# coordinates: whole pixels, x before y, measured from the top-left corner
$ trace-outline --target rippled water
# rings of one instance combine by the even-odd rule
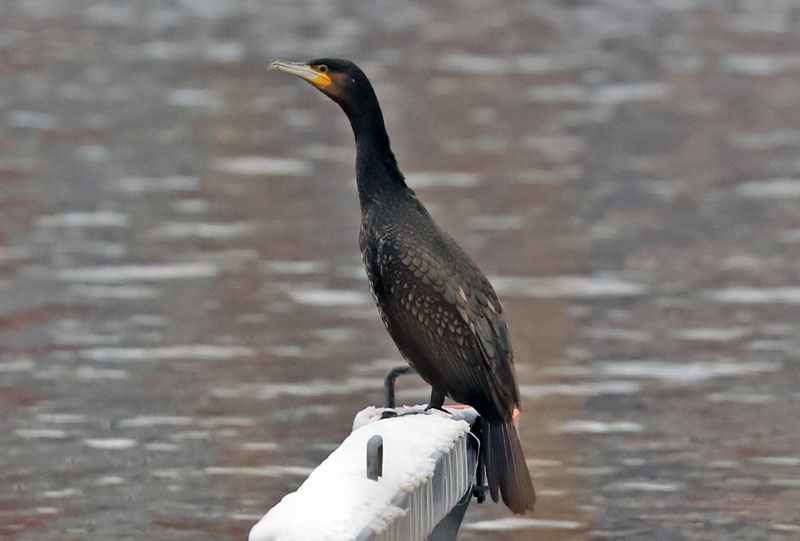
[[[800,370],[800,159],[800,2],[747,0],[731,2],[256,2],[131,2],[11,0],[3,3],[0,29],[0,448],[0,537],[11,539],[241,539],[262,513],[298,484],[347,435],[355,411],[382,400],[381,377],[399,358],[371,303],[357,248],[358,212],[350,128],[337,107],[295,79],[265,70],[270,58],[302,59],[334,54],[358,60],[375,82],[401,166],[430,211],[472,253],[497,286],[511,326],[523,399],[522,436],[540,500],[534,516],[512,517],[500,505],[471,505],[461,539],[795,539],[800,533]],[[400,400],[422,403],[429,392],[418,380],[401,381]]]

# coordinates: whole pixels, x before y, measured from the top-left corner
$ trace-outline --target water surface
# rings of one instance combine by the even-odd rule
[[[374,81],[400,163],[417,194],[492,277],[509,318],[523,400],[522,438],[540,499],[534,516],[512,517],[501,505],[472,505],[460,539],[795,539],[800,531],[800,444],[796,419],[800,418],[800,293],[800,73],[797,2],[376,2],[135,2],[10,0],[0,16],[0,481],[0,538],[25,540],[102,539],[242,539],[261,514],[297,485],[347,435],[355,412],[382,399],[381,376],[400,360],[371,303],[357,248],[358,212],[350,128],[338,108],[305,84],[265,68],[272,58],[302,59],[334,54],[358,60]],[[423,403],[429,392],[419,381],[402,381],[400,400]]]

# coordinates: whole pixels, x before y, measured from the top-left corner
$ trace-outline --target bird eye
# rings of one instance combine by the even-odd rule
[[[328,67],[325,65],[319,65],[317,68],[320,73],[325,73],[328,71]]]

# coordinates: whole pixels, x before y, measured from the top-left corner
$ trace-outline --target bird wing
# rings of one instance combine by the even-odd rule
[[[485,415],[497,414],[506,417],[519,401],[507,326],[502,316],[502,309],[493,288],[471,259],[440,229],[420,239],[420,234],[413,235],[413,241],[402,234],[397,235],[389,242],[381,242],[377,251],[379,281],[382,291],[381,307],[389,330],[401,351],[424,379],[459,402],[470,404]]]

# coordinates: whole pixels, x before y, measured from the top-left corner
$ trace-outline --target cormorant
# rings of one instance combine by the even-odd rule
[[[341,106],[349,120],[355,136],[356,150],[356,175],[361,211],[360,246],[371,289],[384,324],[404,358],[432,388],[429,407],[442,408],[445,396],[476,408],[484,421],[483,449],[489,490],[493,500],[498,502],[498,492],[511,512],[522,514],[534,507],[535,493],[512,416],[520,402],[507,326],[496,294],[488,280],[472,260],[447,233],[440,229],[406,183],[392,151],[377,97],[366,75],[353,63],[344,59],[322,58],[305,63],[274,61],[269,67],[301,77]]]

